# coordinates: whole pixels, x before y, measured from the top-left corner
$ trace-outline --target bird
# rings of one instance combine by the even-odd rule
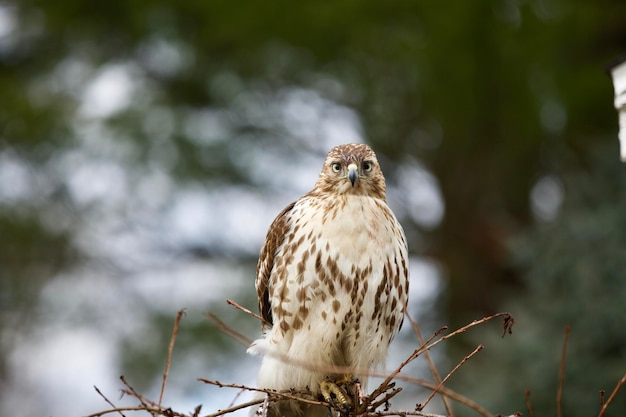
[[[271,224],[260,252],[255,282],[260,314],[263,319],[263,335],[249,346],[248,353],[263,356],[257,379],[257,387],[278,390],[308,390],[315,396],[342,407],[350,407],[349,393],[341,386],[351,380],[359,381],[362,390],[366,390],[369,371],[383,367],[390,343],[401,327],[408,301],[409,282],[407,241],[403,229],[386,202],[386,183],[375,153],[370,146],[363,144],[343,144],[333,148],[328,152],[318,179],[309,192],[285,208]],[[279,400],[268,406],[262,413],[269,417],[324,417],[329,415],[329,409],[319,405],[308,405],[292,400]],[[343,372],[332,373],[333,367],[339,367]]]

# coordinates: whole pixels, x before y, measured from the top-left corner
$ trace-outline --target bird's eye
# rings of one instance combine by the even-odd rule
[[[341,171],[341,163],[337,162],[333,162],[331,166],[333,172],[338,173]]]
[[[367,172],[371,172],[373,167],[373,163],[370,161],[365,161],[363,164],[363,171]]]

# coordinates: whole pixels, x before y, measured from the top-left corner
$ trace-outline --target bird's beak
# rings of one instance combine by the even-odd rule
[[[350,164],[348,167],[348,172],[347,177],[350,181],[352,185],[353,188],[354,186],[356,181],[359,177],[358,168],[356,164]]]

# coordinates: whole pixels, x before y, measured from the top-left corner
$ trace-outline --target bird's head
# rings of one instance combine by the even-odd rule
[[[386,190],[385,181],[374,151],[367,144],[344,144],[333,148],[329,151],[315,189],[322,192],[328,192],[341,195],[348,194],[364,195],[384,199]]]

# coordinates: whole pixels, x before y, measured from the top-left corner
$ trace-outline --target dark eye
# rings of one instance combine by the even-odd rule
[[[337,162],[333,162],[335,163],[332,163],[331,167],[333,171],[333,172],[338,173],[341,171],[341,163]]]
[[[363,171],[368,172],[372,171],[373,165],[374,164],[370,161],[367,161],[363,162]]]

